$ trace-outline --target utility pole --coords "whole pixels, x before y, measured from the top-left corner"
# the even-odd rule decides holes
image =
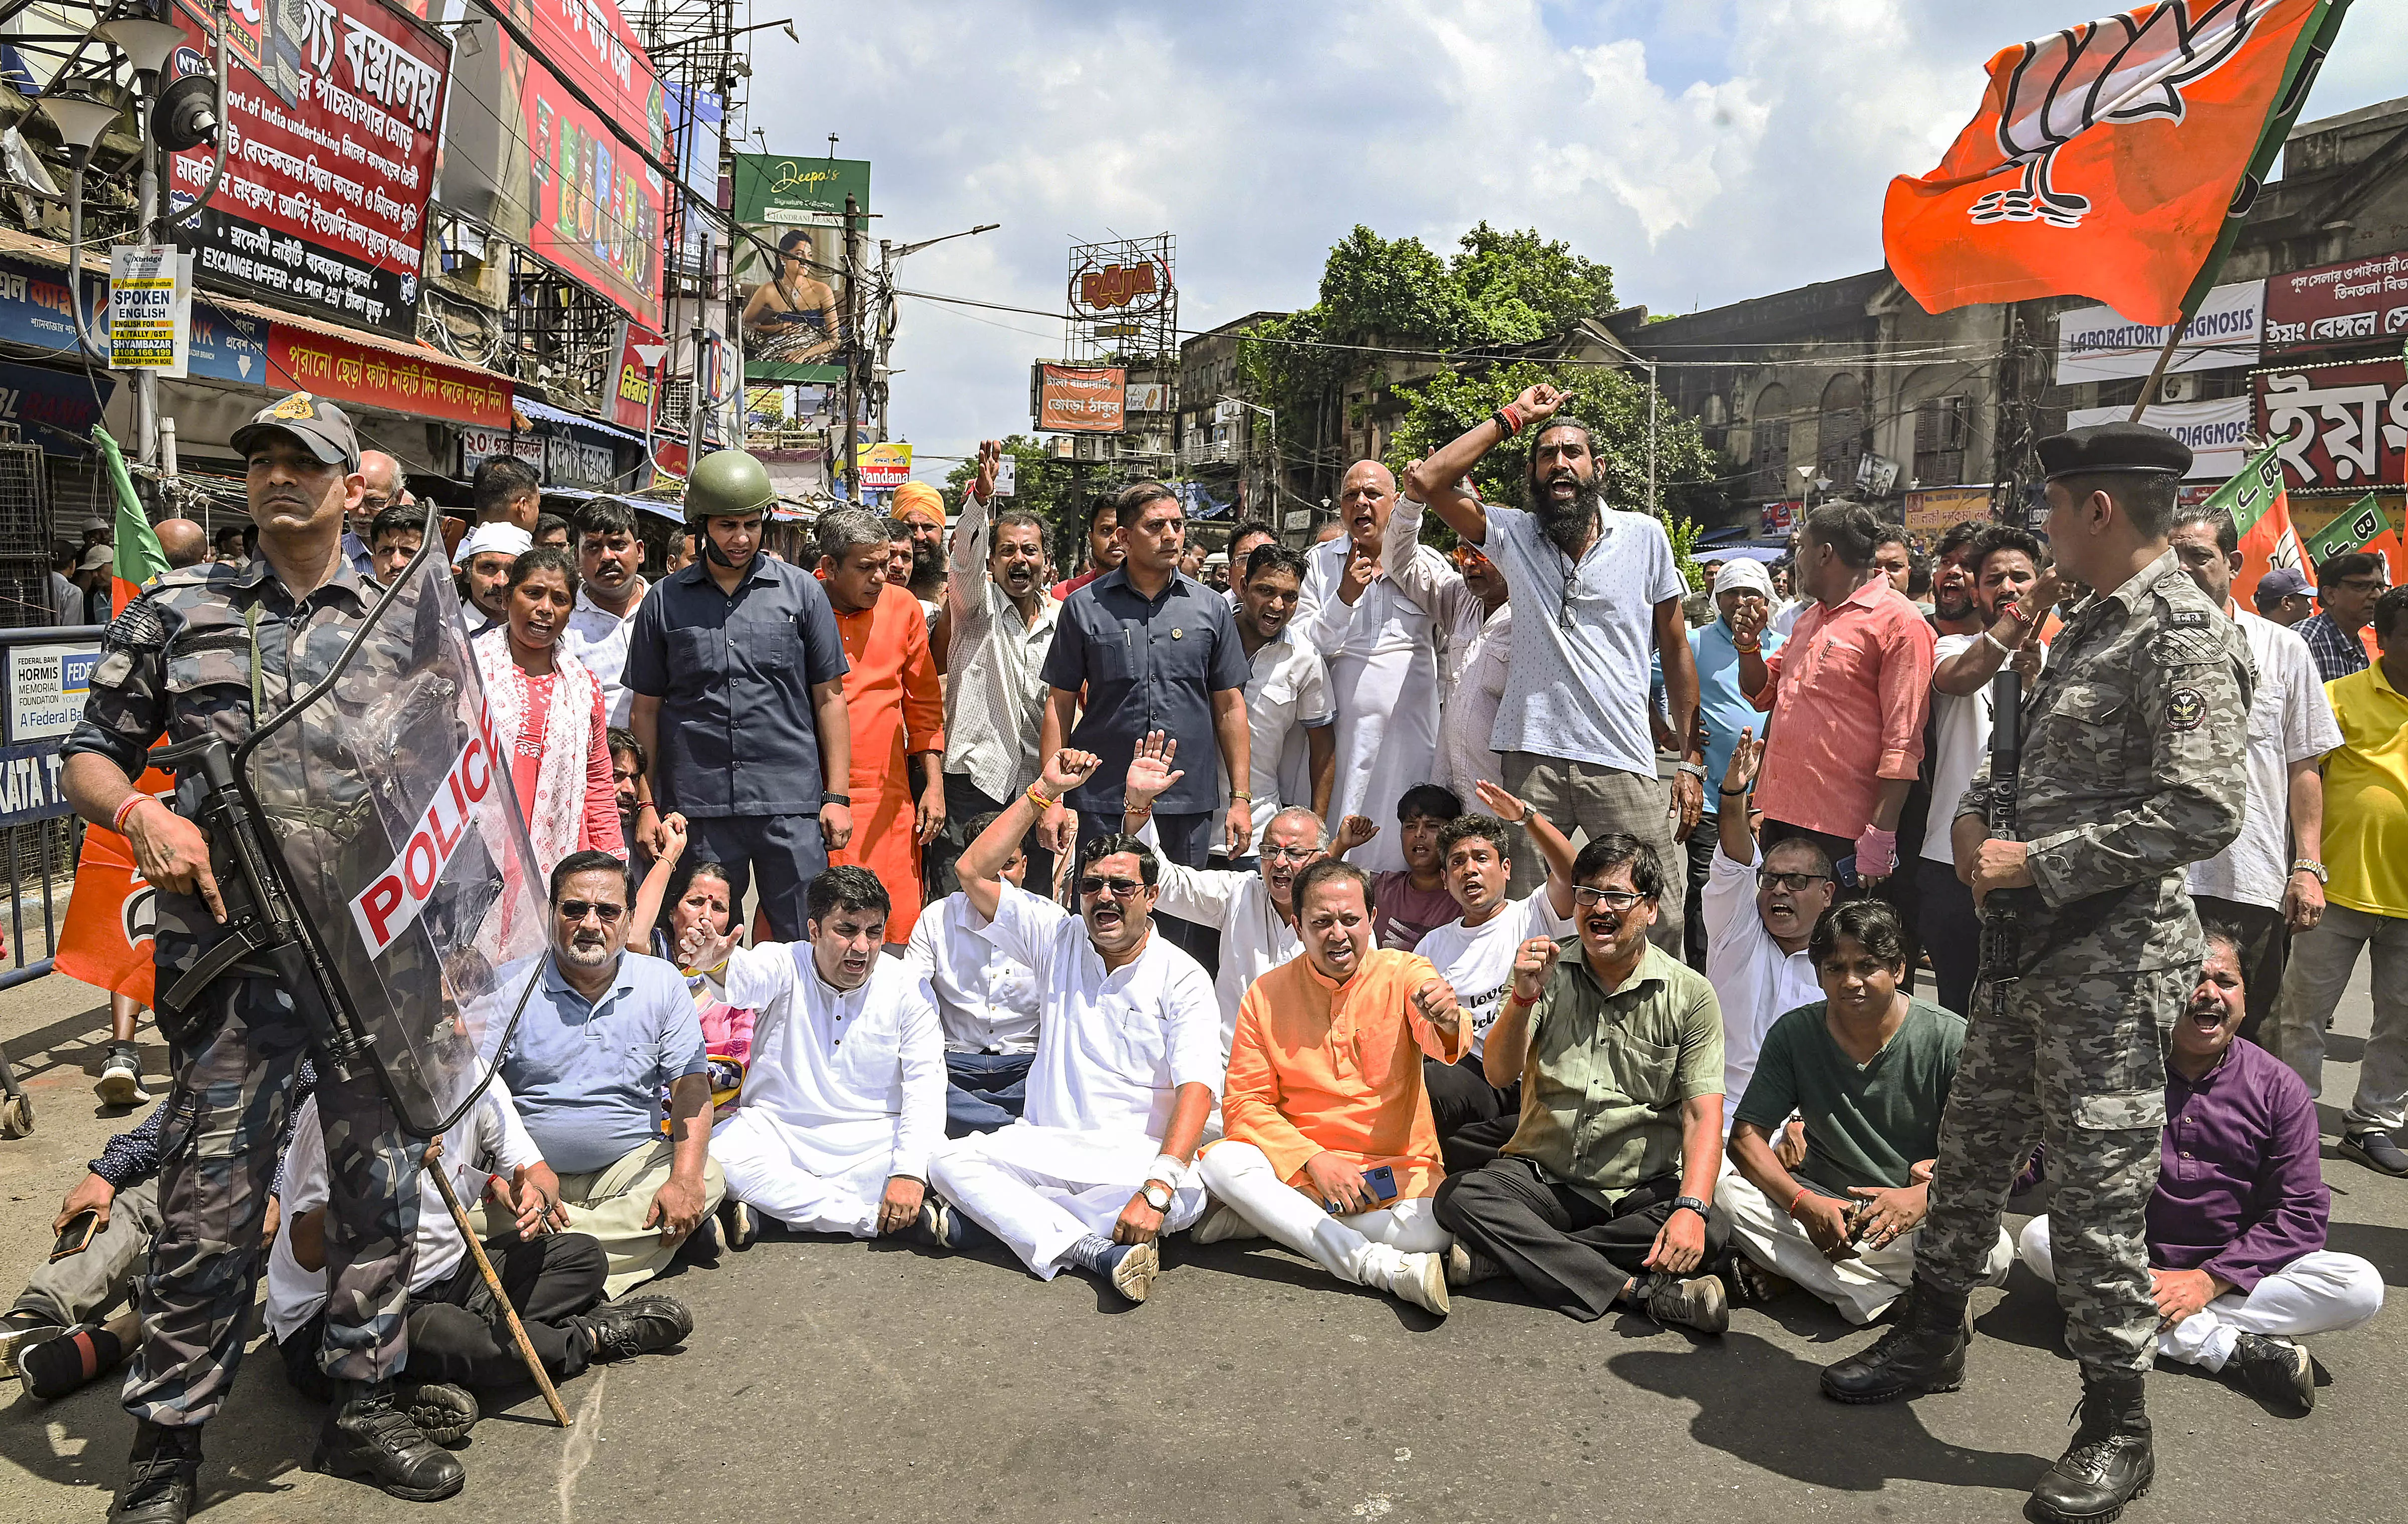
[[[851,500],[860,504],[857,415],[861,348],[860,338],[861,301],[860,296],[861,254],[859,208],[854,194],[846,194],[843,265],[845,279],[845,334],[839,352],[844,358],[842,453],[841,473]]]

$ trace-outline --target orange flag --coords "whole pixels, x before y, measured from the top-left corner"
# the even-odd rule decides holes
[[[2135,323],[2170,325],[2194,311],[2302,105],[2349,0],[2163,0],[2001,50],[1991,59],[1983,104],[1935,170],[1892,180],[1884,209],[1885,248],[1893,273],[1928,311],[2071,294],[2100,299]]]
[[[2220,510],[2229,514],[2239,534],[2243,564],[2233,581],[2230,597],[2240,608],[2254,609],[2255,589],[2265,573],[2276,568],[2289,568],[2309,574],[2288,510],[2286,480],[2276,446],[2270,446],[2258,453],[2201,506],[2208,511]]]

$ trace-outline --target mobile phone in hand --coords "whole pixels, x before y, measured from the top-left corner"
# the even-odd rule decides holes
[[[53,1263],[81,1252],[88,1247],[98,1231],[100,1221],[97,1211],[88,1209],[73,1216],[60,1233],[50,1255],[50,1260]]]
[[[1377,1204],[1385,1205],[1396,1201],[1398,1193],[1393,1167],[1383,1165],[1364,1171],[1361,1177],[1367,1190]]]

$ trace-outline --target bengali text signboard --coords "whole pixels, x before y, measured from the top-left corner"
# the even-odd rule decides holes
[[[2266,348],[2275,353],[2372,340],[2408,334],[2408,251],[2310,268],[2267,278],[2265,306]]]
[[[2397,357],[2384,360],[2260,369],[2252,378],[2259,433],[2276,444],[2290,492],[2363,492],[2374,486],[2398,486],[2408,482],[2408,367]]]
[[[280,323],[271,325],[267,358],[278,382],[313,393],[339,404],[355,404],[457,424],[509,428],[511,393],[507,380],[436,361],[398,355],[386,350]]]
[[[1120,433],[1125,426],[1125,370],[1120,367],[1082,367],[1044,364],[1039,366],[1037,428],[1044,432]]]

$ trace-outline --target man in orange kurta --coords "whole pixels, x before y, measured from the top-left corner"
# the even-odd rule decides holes
[[[885,941],[896,948],[907,942],[921,909],[921,848],[945,822],[941,765],[944,746],[942,682],[932,656],[924,611],[908,590],[886,582],[887,539],[883,520],[864,510],[843,509],[824,515],[819,525],[820,570],[850,665],[843,683],[852,739],[851,811],[855,827],[849,846],[829,852],[829,862],[865,866],[878,876],[893,902]]]
[[[1260,1230],[1349,1282],[1386,1291],[1442,1316],[1450,1309],[1442,1262],[1451,1239],[1430,1209],[1444,1169],[1423,1080],[1422,1056],[1453,1064],[1469,1049],[1470,1026],[1460,1019],[1452,987],[1418,955],[1372,947],[1372,891],[1368,876],[1349,863],[1323,858],[1299,873],[1293,891],[1304,953],[1256,980],[1240,1001],[1222,1101],[1226,1138],[1205,1152],[1202,1175],[1214,1200]]]

